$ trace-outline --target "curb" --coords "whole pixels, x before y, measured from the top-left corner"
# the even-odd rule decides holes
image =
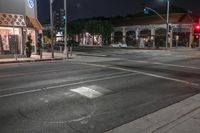
[[[57,58],[53,59],[42,59],[28,60],[23,60],[11,61],[7,61],[1,62],[0,60],[0,64],[8,64],[13,63],[11,64],[17,63],[21,63],[32,62],[36,62],[49,61],[59,60],[63,60],[66,58]]]
[[[108,55],[102,55],[90,54],[77,54],[75,55],[82,56],[87,56],[100,57],[108,57]]]
[[[186,121],[196,114],[200,112],[200,94],[198,94],[179,102],[165,108],[161,109],[156,112],[147,115],[129,123],[127,123],[125,124],[105,132],[106,133],[134,133],[165,133],[174,127],[178,126],[180,124],[184,121]],[[200,126],[199,128],[198,131],[200,128]]]

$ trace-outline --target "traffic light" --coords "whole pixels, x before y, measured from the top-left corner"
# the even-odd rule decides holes
[[[60,9],[60,21],[61,25],[59,26],[64,27],[65,25],[65,20],[67,19],[65,14],[65,10],[64,9]]]
[[[197,41],[199,39],[199,35],[195,35],[194,37]]]
[[[194,27],[194,33],[195,37],[197,34],[199,37],[200,33],[200,24],[196,24]]]
[[[60,27],[60,23],[61,25],[60,20],[60,14],[56,12],[54,14],[54,25],[56,30],[59,31]]]

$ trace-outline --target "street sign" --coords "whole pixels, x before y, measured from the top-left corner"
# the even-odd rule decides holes
[[[34,8],[35,5],[33,4],[35,4],[34,1],[35,0],[28,0],[28,4],[30,8]]]
[[[146,6],[144,9],[144,14],[149,14],[149,10]]]

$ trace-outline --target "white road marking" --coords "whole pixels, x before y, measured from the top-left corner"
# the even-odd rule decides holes
[[[149,73],[133,70],[117,67],[113,67],[108,65],[103,65],[88,63],[80,63],[80,64],[93,66],[107,68],[118,70],[127,71],[125,72],[130,72],[132,73],[121,75],[113,76],[102,78],[97,79],[89,80],[73,83],[66,84],[54,86],[49,87],[41,89],[37,89],[33,90],[19,92],[13,93],[8,94],[0,95],[0,98],[8,97],[18,95],[24,94],[37,92],[45,90],[49,90],[59,88],[70,86],[81,84],[87,83],[100,81],[116,78],[118,78],[130,76],[137,74],[147,75],[148,76],[164,79],[177,82],[182,83],[189,85],[195,86],[199,87],[200,85],[196,83],[191,82],[179,79],[167,77],[159,75]],[[199,69],[200,68],[192,67],[191,67],[181,66],[187,68]]]
[[[102,96],[103,94],[99,92],[88,87],[81,87],[76,89],[72,89],[69,91],[75,92],[90,99],[92,99]]]
[[[130,73],[128,74],[120,75],[107,77],[103,78],[96,79],[83,81],[74,83],[65,84],[61,85],[53,86],[45,88],[44,89],[44,90],[48,90],[58,88],[70,86],[75,85],[86,83],[94,82],[99,81],[107,80],[117,78],[125,77],[129,76],[136,75],[136,73]]]
[[[101,96],[112,92],[112,91],[96,85],[92,85],[90,86],[85,86],[74,89],[72,89],[69,91],[75,92],[85,97],[92,99],[96,98]]]
[[[57,81],[67,82],[71,82],[75,80],[74,79],[62,78],[63,79],[51,80],[40,81],[32,83],[31,83],[16,87],[7,89],[0,89],[0,92],[10,91],[13,90],[11,91],[16,90],[18,90],[22,88],[27,88],[31,86],[32,87],[36,86],[35,85],[35,84],[40,85],[49,85],[45,83],[52,83],[56,82],[57,83],[61,83]],[[105,77],[109,77],[115,75],[112,73],[108,74],[104,74],[103,76]],[[102,77],[102,75],[98,76],[100,75],[95,75],[97,76],[93,75],[95,76],[90,76],[90,78],[97,78]],[[123,72],[119,72],[117,73],[114,74],[117,75],[126,74]]]
[[[196,83],[191,82],[179,79],[167,77],[159,75],[148,73],[140,71],[139,71],[128,69],[117,67],[108,66],[104,65],[99,65],[88,63],[82,63],[82,64],[101,67],[106,67],[112,69],[125,71],[129,72],[136,73],[149,76],[159,78],[168,80],[177,82],[182,83],[189,85],[195,86],[199,87],[200,85]]]
[[[68,121],[69,123],[82,121],[83,120],[91,118],[91,115],[87,115],[89,116],[86,116],[76,119]]]
[[[34,89],[36,90],[32,90],[20,92],[12,93],[8,94],[0,95],[0,98],[8,97],[18,95],[24,94],[38,92],[43,90],[41,89]]]
[[[79,82],[66,84],[54,86],[49,87],[41,89],[37,89],[33,90],[25,91],[13,93],[8,94],[0,95],[0,98],[8,97],[18,95],[24,94],[37,92],[41,91],[54,89],[59,88],[70,86],[82,84],[87,83],[100,81],[112,79],[116,78],[120,78],[129,76],[136,75],[136,73],[130,73],[128,74],[120,75],[107,77],[103,78],[96,79],[83,81]]]
[[[146,63],[159,65],[168,66],[178,67],[183,68],[195,69],[200,70],[200,67],[187,66],[181,65],[170,64],[157,62],[144,61],[134,60],[127,60],[129,61],[142,63]]]
[[[41,101],[45,100],[43,99],[45,98],[40,98]]]
[[[0,78],[12,77],[17,76],[26,76],[36,74],[47,73],[60,72],[67,70],[65,69],[61,69],[57,70],[53,69],[52,70],[50,69],[48,70],[42,71],[36,72],[38,71],[32,72],[23,73],[9,74],[2,74],[1,73]]]
[[[49,101],[48,100],[44,100],[44,103],[48,103]]]
[[[144,75],[151,76],[153,77],[165,79],[178,82],[188,84],[194,86],[199,86],[199,84],[190,82],[188,81],[183,80],[174,78],[167,77],[159,75],[148,73],[139,71],[126,69],[115,67],[109,67],[111,68],[120,70],[132,72],[137,73]]]
[[[106,94],[113,92],[112,91],[108,89],[104,88],[100,86],[94,85],[90,85],[92,86],[88,86],[89,88],[97,91],[105,95]]]

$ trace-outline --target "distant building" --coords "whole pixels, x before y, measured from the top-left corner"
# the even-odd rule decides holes
[[[112,33],[111,40],[113,42],[121,42],[126,43],[133,46],[142,48],[145,47],[165,47],[166,35],[166,25],[160,17],[153,15],[155,16],[145,16],[137,17],[115,21],[113,22],[114,28],[114,32]],[[169,21],[170,29],[168,36],[169,36],[169,42],[168,47],[177,47],[175,46],[184,47],[191,47],[191,46],[193,39],[193,28],[194,20],[193,16],[190,15],[192,14],[184,13],[170,13],[170,17]],[[166,18],[166,14],[162,17]]]
[[[25,43],[27,40],[27,36],[29,36],[30,35],[33,41],[32,45],[34,46],[34,50],[36,53],[37,45],[37,35],[39,31],[43,29],[40,23],[37,18],[37,5],[36,0],[1,0],[0,3],[0,50],[1,54],[4,53],[13,53],[24,54],[25,48]]]

